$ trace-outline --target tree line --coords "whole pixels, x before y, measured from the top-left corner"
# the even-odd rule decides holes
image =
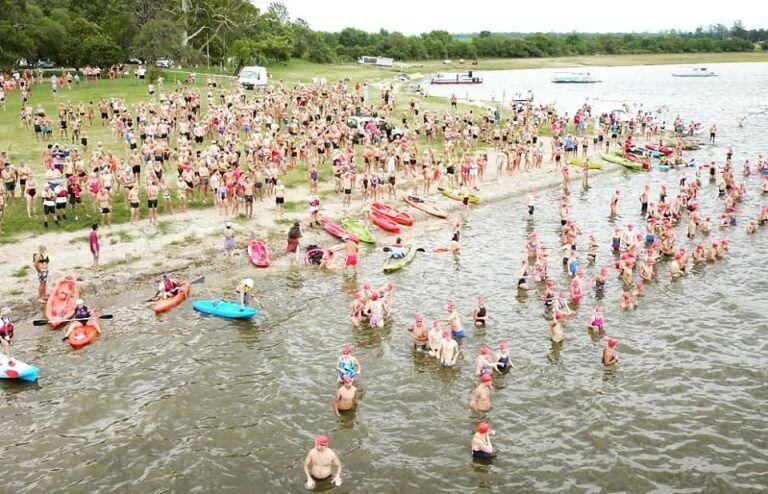
[[[95,65],[106,66],[136,57],[151,62],[160,58],[170,58],[187,65],[208,63],[240,66],[253,63],[282,62],[294,57],[320,63],[353,61],[363,55],[387,56],[399,60],[418,60],[452,58],[473,59],[483,57],[508,58],[603,54],[704,52],[730,52],[768,49],[768,31],[764,29],[747,30],[739,20],[730,29],[720,24],[687,32],[590,34],[586,33],[544,33],[524,34],[483,32],[470,35],[456,35],[440,30],[411,36],[385,30],[372,33],[349,27],[338,32],[313,31],[305,20],[291,18],[284,4],[274,2],[262,12],[247,0],[0,0],[0,67],[11,67],[23,59],[30,61],[47,59],[61,65],[74,66]]]

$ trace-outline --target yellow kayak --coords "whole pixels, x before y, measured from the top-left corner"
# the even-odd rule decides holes
[[[571,158],[567,161],[569,165],[579,167],[583,167],[586,158]],[[591,158],[588,158],[589,166],[590,169],[594,169],[603,170],[603,164],[601,161],[597,161]]]
[[[452,199],[463,202],[464,196],[459,189],[451,188],[446,188],[438,187],[438,190],[446,196]],[[466,194],[469,198],[469,202],[473,204],[480,204],[480,198],[475,194]]]

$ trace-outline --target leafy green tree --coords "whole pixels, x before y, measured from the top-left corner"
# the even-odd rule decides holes
[[[178,58],[182,53],[182,31],[174,22],[167,20],[152,20],[144,24],[134,40],[133,51],[139,56],[147,60],[152,61],[166,57]]]

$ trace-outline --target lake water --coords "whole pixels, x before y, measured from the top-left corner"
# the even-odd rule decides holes
[[[139,304],[154,287],[97,301],[116,315],[99,341],[78,353],[59,341],[60,333],[19,323],[16,354],[43,369],[37,385],[0,384],[0,408],[6,421],[1,451],[3,492],[303,492],[301,464],[315,434],[326,432],[344,464],[344,485],[335,492],[764,492],[768,481],[768,438],[766,434],[768,310],[767,230],[747,238],[743,226],[768,200],[758,192],[759,177],[752,176],[739,211],[740,226],[727,232],[733,246],[724,261],[693,269],[685,278],[672,282],[665,271],[648,289],[637,311],[625,314],[617,306],[622,289],[612,270],[601,304],[606,308],[607,336],[619,339],[620,365],[606,372],[599,359],[606,340],[593,340],[585,328],[595,302],[591,289],[567,327],[563,349],[552,350],[537,291],[521,297],[515,289],[524,240],[534,226],[549,247],[559,248],[557,210],[545,206],[556,202],[560,190],[540,191],[535,221],[527,221],[520,197],[475,208],[464,234],[461,257],[420,253],[412,265],[388,278],[379,271],[385,254],[367,248],[357,282],[396,283],[395,311],[383,330],[353,330],[346,316],[354,281],[301,268],[256,279],[264,311],[254,322],[231,323],[193,313],[190,302],[159,318]],[[765,151],[766,113],[751,113],[746,128],[735,128],[735,120],[751,108],[765,108],[768,64],[713,66],[720,77],[700,80],[670,78],[671,67],[590,68],[606,82],[585,87],[551,85],[548,70],[483,75],[489,85],[493,78],[534,82],[538,102],[550,90],[559,103],[573,97],[573,109],[589,94],[608,104],[643,100],[693,118],[720,121],[723,146],[733,142],[736,163]],[[677,191],[678,171],[645,174],[616,173],[594,178],[590,191],[572,184],[573,215],[585,234],[596,233],[603,242],[597,265],[612,264],[608,199],[617,186],[623,195],[616,224],[641,223],[637,194],[648,182],[655,197],[662,183]],[[451,371],[410,348],[410,334],[403,330],[417,311],[429,320],[442,315],[446,300],[457,300],[466,326],[477,293],[486,294],[491,322],[485,330],[470,329],[461,347],[465,358]],[[497,433],[493,440],[502,453],[491,465],[472,463],[468,443],[479,417],[470,415],[467,401],[476,382],[471,365],[481,346],[507,340],[516,369],[494,381],[493,408],[487,417]],[[344,343],[352,343],[364,369],[359,379],[360,403],[357,413],[338,421],[332,410],[336,356]],[[208,275],[206,284],[195,287],[193,298],[216,298],[250,267],[241,266]],[[703,210],[715,216],[722,208],[716,187],[705,182],[699,199]],[[427,247],[448,241],[445,225],[434,223],[422,240]],[[691,156],[723,158],[724,147],[707,148]],[[549,270],[561,287],[568,281],[553,258]],[[678,245],[689,244],[679,228]],[[709,241],[725,234],[714,228]]]

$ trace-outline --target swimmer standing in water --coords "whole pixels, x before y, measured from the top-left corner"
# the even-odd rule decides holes
[[[473,311],[473,317],[474,323],[476,327],[485,327],[488,319],[487,312],[485,305],[485,299],[483,295],[478,295],[477,300],[477,304]]]
[[[618,358],[614,350],[618,340],[612,339],[608,339],[606,348],[604,349],[602,357],[602,361],[603,365],[608,366],[612,366],[618,362]]]

